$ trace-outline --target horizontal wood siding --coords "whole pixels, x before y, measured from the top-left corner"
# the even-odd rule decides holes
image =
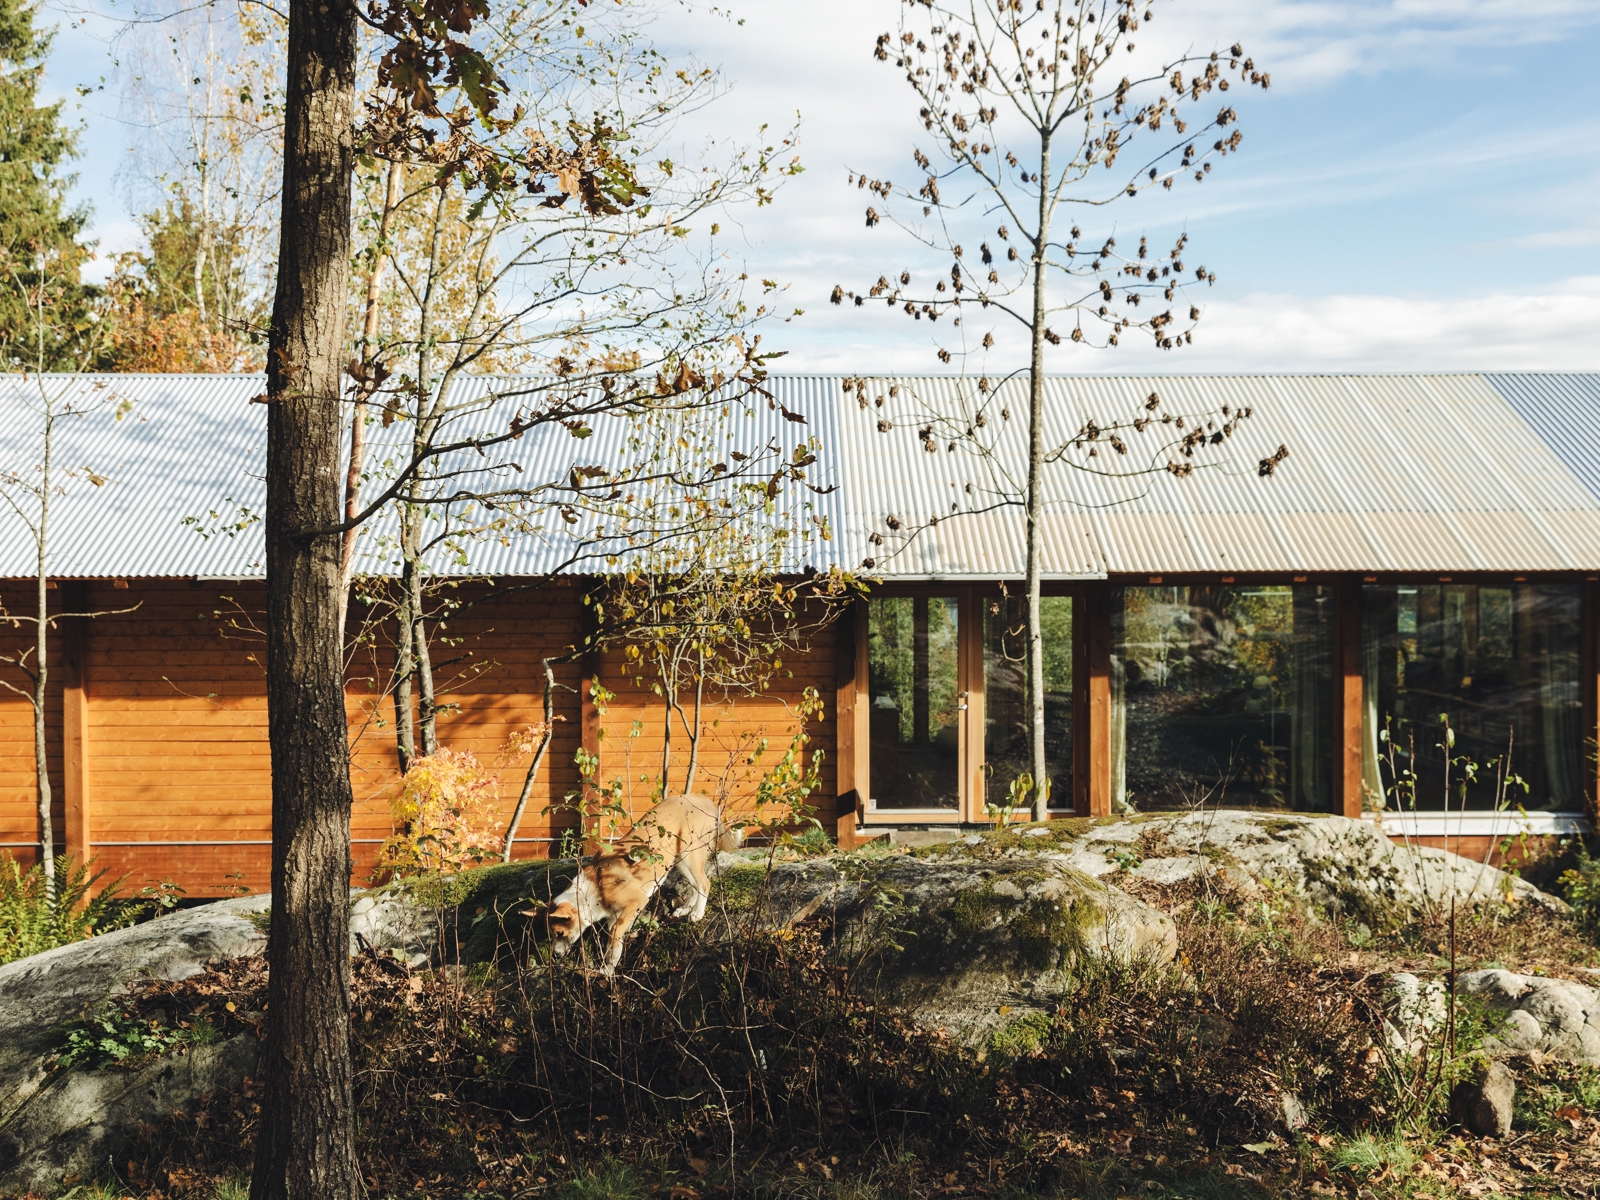
[[[788,661],[768,690],[756,695],[706,695],[695,790],[713,797],[729,812],[753,815],[761,778],[783,758],[797,729],[800,705],[806,688],[815,688],[826,705],[821,717],[809,726],[810,741],[803,751],[807,768],[816,752],[822,751],[821,788],[808,801],[826,818],[833,815],[836,793],[835,643],[840,627],[838,623],[811,636],[805,649]],[[621,779],[630,813],[648,807],[653,780],[660,775],[664,742],[665,701],[624,673],[622,650],[611,650],[602,656],[599,673],[603,687],[616,694],[601,722],[600,756],[602,781]],[[674,721],[669,779],[672,790],[682,789],[691,751],[683,725]],[[693,697],[686,694],[682,702],[690,706]]]
[[[265,890],[268,878],[271,798],[261,623],[265,589],[258,583],[195,583],[179,580],[134,580],[124,589],[103,581],[81,585],[88,609],[109,613],[86,624],[83,647],[86,799],[94,865],[129,891],[169,880],[195,899]],[[542,717],[543,658],[565,653],[581,637],[581,589],[561,581],[533,591],[470,585],[452,595],[463,606],[433,644],[443,747],[470,752],[495,774],[500,789],[494,828],[504,830],[530,761],[506,750],[509,737]],[[352,854],[357,882],[369,878],[380,841],[391,832],[390,804],[398,779],[393,706],[385,692],[393,659],[393,629],[360,626],[361,605],[352,605],[347,696],[352,748]],[[701,753],[703,785],[748,808],[762,772],[781,759],[795,727],[794,708],[807,685],[834,699],[833,632],[825,631],[766,695],[713,704]],[[575,759],[582,733],[583,666],[576,662],[557,667],[556,735],[526,809],[515,856],[542,856],[572,817],[546,811],[580,786]],[[602,773],[640,775],[660,768],[662,703],[624,678],[619,655],[598,662],[602,684],[619,695],[604,723]],[[32,843],[37,838],[30,710],[26,700],[10,692],[0,695],[0,842]],[[59,674],[51,688],[50,741],[58,846],[62,837],[62,706]],[[807,751],[825,751],[821,806],[832,809],[834,716],[831,703]],[[0,625],[0,645],[9,650],[30,631]],[[27,592],[15,587],[0,594],[15,611],[28,602]],[[674,753],[675,778],[681,780],[688,750],[680,735]],[[762,737],[769,747],[756,765],[744,761]],[[649,789],[633,778],[629,791],[641,806]],[[12,851],[29,864],[37,854],[20,845]]]
[[[8,686],[0,687],[0,853],[9,853],[26,866],[37,862],[39,832],[32,706],[27,697],[33,686],[22,671],[7,665],[0,668],[0,679]],[[48,769],[52,792],[52,816],[57,854],[65,848],[64,776],[62,750],[62,674],[59,667],[62,638],[53,630],[48,639],[51,669],[47,682],[46,715]],[[31,585],[20,586],[13,583],[0,589],[0,653],[9,658],[34,645],[34,628],[31,622],[13,622],[3,616],[35,613],[36,597]],[[61,588],[51,589],[48,602],[51,613],[60,612]],[[34,666],[35,657],[29,652],[27,663]]]

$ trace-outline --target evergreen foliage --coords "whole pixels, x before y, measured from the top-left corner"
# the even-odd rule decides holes
[[[76,284],[71,290],[69,320],[53,320],[43,331],[27,310],[26,289],[37,286],[44,274],[75,280],[86,253],[77,240],[89,217],[85,208],[68,206],[67,191],[74,178],[62,172],[75,153],[77,133],[63,122],[61,102],[40,104],[38,94],[53,33],[37,27],[38,8],[24,0],[0,0],[0,256],[3,260],[6,286],[0,288],[0,363],[8,367],[72,368],[72,351],[86,328],[96,290]]]

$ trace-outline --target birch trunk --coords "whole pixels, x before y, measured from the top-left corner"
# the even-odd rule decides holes
[[[1044,339],[1047,300],[1046,275],[1051,213],[1050,201],[1051,147],[1047,130],[1041,136],[1041,153],[1038,222],[1033,248],[1032,342],[1029,379],[1028,468],[1025,514],[1027,545],[1026,549],[1027,639],[1028,644],[1027,699],[1029,707],[1029,743],[1034,785],[1033,802],[1034,820],[1048,819],[1049,783],[1045,744],[1044,667],[1041,612],[1042,578],[1042,494],[1044,394]]]

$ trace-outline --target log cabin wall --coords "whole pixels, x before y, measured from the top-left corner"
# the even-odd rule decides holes
[[[12,667],[0,668],[0,679],[10,686],[0,689],[0,853],[10,853],[26,866],[38,861],[38,827],[33,712],[27,696],[33,687],[22,672]],[[63,710],[62,671],[53,669],[47,681],[46,718],[48,771],[52,795],[52,817],[58,850],[62,847],[66,821],[62,732]],[[11,659],[33,643],[32,623],[0,620],[0,653]],[[35,611],[36,599],[31,587],[9,586],[0,591],[0,614],[27,614]],[[51,613],[61,612],[61,589],[51,588],[48,600]],[[49,648],[52,661],[61,647],[61,638],[53,638]]]
[[[82,858],[86,840],[95,865],[130,890],[170,879],[196,899],[265,888],[270,838],[270,787],[259,619],[264,595],[261,584],[132,579],[125,588],[108,581],[64,581],[50,593],[52,609],[104,613],[54,631],[47,722],[57,850]],[[509,735],[539,718],[542,707],[542,659],[565,651],[582,637],[582,584],[565,580],[537,590],[465,585],[455,595],[465,606],[433,648],[441,699],[440,742],[452,750],[467,750],[498,771],[501,829],[520,789],[528,761],[503,752]],[[836,802],[853,811],[868,777],[864,607],[815,636],[769,693],[758,697],[709,698],[698,785],[739,810],[750,805],[761,772],[781,759],[795,727],[794,711],[804,688],[815,687],[828,704],[807,751],[824,751],[821,787],[813,802],[826,822]],[[574,755],[581,744],[600,749],[603,779],[622,778],[629,807],[644,808],[662,751],[663,701],[625,676],[620,651],[557,667],[556,735],[520,828],[516,857],[543,856],[574,818],[545,811],[580,784]],[[390,831],[389,801],[397,779],[392,703],[383,691],[392,657],[392,629],[360,629],[353,615],[348,693],[355,803],[351,828],[356,881],[368,879],[379,843]],[[1097,816],[1109,807],[1109,781],[1103,696],[1097,709],[1093,687],[1104,691],[1112,581],[1090,581],[1076,587],[1077,720],[1084,721],[1073,792]],[[28,865],[37,859],[31,709],[25,697],[0,693],[0,847]],[[1342,808],[1360,795],[1358,727],[1361,674],[1350,661],[1360,578],[1340,580],[1341,662],[1329,741],[1339,749],[1334,791]],[[1585,587],[1585,759],[1592,778],[1600,660],[1595,583]],[[602,719],[586,701],[594,674],[616,697]],[[9,654],[31,638],[28,626],[0,625],[0,646]],[[26,612],[31,594],[15,585],[0,590],[8,612]],[[674,738],[673,779],[681,782],[689,749],[681,731]],[[763,737],[768,749],[758,765],[743,761]],[[3,677],[21,687],[23,677],[8,669]],[[841,712],[849,728],[837,737]]]
[[[836,746],[835,655],[839,624],[815,634],[808,649],[785,663],[783,674],[765,694],[728,696],[706,695],[694,791],[709,795],[733,814],[753,814],[760,777],[777,765],[789,749],[805,688],[815,688],[825,705],[821,718],[807,726],[811,740],[804,750],[807,767],[814,752],[823,751],[819,790],[810,799],[831,831],[837,776]],[[601,655],[598,666],[601,685],[615,695],[599,721],[601,774],[605,780],[622,779],[624,803],[632,814],[651,805],[651,786],[661,771],[664,743],[665,701],[623,671],[623,652],[619,647]],[[674,720],[669,777],[673,791],[683,788],[691,752],[684,727]]]
[[[54,633],[47,719],[57,852],[83,859],[85,834],[94,868],[128,892],[169,879],[194,900],[264,890],[268,884],[271,795],[260,621],[265,591],[260,583],[135,579],[120,587],[112,581],[65,582],[50,591],[53,612],[66,594],[73,608],[106,614]],[[581,585],[562,581],[528,592],[466,584],[453,596],[464,606],[432,648],[440,700],[439,743],[495,768],[499,783],[498,828],[505,828],[530,761],[504,752],[508,738],[543,715],[543,658],[563,653],[581,637]],[[780,760],[795,727],[794,710],[805,686],[816,686],[828,704],[807,751],[824,750],[820,804],[831,815],[834,785],[834,632],[824,630],[766,695],[708,705],[701,788],[724,791],[736,810],[750,807],[760,772]],[[398,777],[393,704],[384,691],[393,656],[392,627],[361,628],[359,604],[352,605],[347,693],[352,750],[354,880],[368,879],[379,845],[391,830],[389,802]],[[574,757],[583,737],[589,661],[557,666],[556,731],[519,831],[515,857],[543,856],[573,818],[545,811],[580,784]],[[0,845],[26,866],[38,860],[31,708],[25,697],[0,694]],[[603,775],[659,769],[662,703],[624,678],[617,654],[598,662],[601,684],[619,695],[603,721]],[[9,654],[31,638],[30,628],[0,626],[0,649]],[[30,593],[15,584],[0,590],[8,611],[26,611]],[[675,778],[681,780],[688,752],[680,734],[673,758]],[[769,747],[757,765],[742,761],[761,737]],[[647,803],[648,784],[629,787],[637,808]],[[77,719],[72,738],[63,737],[66,716]],[[6,670],[7,681],[26,686],[18,672]]]

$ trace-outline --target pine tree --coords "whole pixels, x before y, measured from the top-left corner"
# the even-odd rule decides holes
[[[42,337],[30,318],[23,290],[38,283],[42,262],[49,276],[75,278],[87,251],[77,241],[89,217],[86,209],[68,206],[67,193],[73,179],[61,169],[75,154],[76,133],[63,123],[61,102],[41,106],[37,96],[53,33],[36,28],[37,7],[22,0],[0,0],[0,368],[62,367],[73,361],[73,343],[86,328],[96,289],[79,286],[68,299],[74,313],[64,313]]]

